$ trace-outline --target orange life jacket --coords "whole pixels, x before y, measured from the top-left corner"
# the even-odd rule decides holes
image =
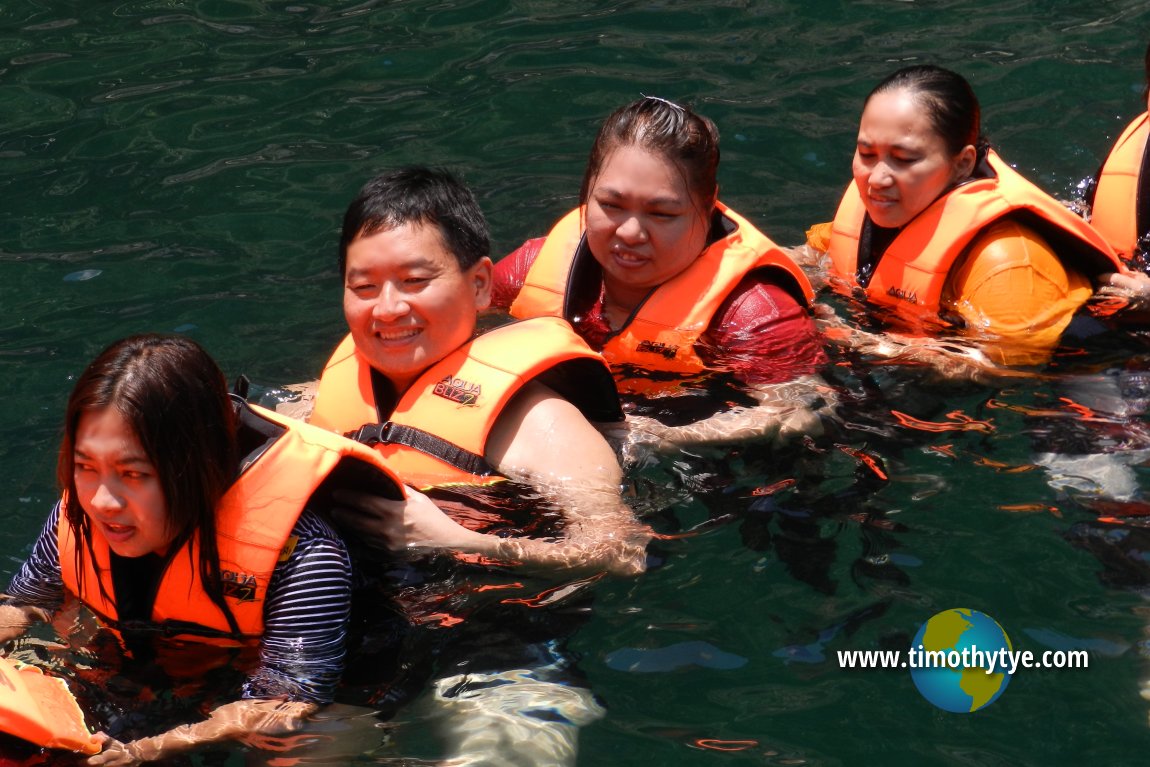
[[[253,428],[271,440],[243,471],[222,499],[216,511],[217,540],[224,596],[240,631],[233,633],[222,610],[208,597],[200,577],[198,565],[198,537],[194,537],[171,560],[161,578],[152,609],[152,620],[173,637],[240,645],[263,634],[266,591],[276,565],[287,558],[295,544],[290,534],[307,501],[336,485],[367,490],[395,499],[403,498],[402,484],[383,464],[378,455],[367,446],[244,402],[240,407],[241,428]],[[92,535],[91,550],[83,544],[82,578],[77,566],[77,541],[63,513],[57,530],[63,584],[115,629],[119,616],[113,594],[109,546],[101,535]]]
[[[771,269],[784,275],[785,287],[809,308],[813,299],[813,290],[804,273],[777,245],[737,213],[717,201],[716,210],[735,227],[730,233],[708,246],[688,268],[652,291],[621,327],[606,342],[601,352],[616,375],[620,390],[626,393],[652,392],[646,378],[697,376],[707,370],[695,347],[722,303],[746,275],[755,269]],[[547,315],[572,319],[569,307],[573,275],[580,260],[592,257],[582,246],[584,208],[577,208],[561,219],[551,231],[526,276],[524,284],[510,308],[511,315],[522,318]]]
[[[83,712],[63,679],[43,674],[39,667],[14,663],[6,658],[0,658],[0,731],[15,736],[42,747],[65,749],[91,754],[99,753],[102,749],[100,740],[96,739],[88,729]],[[40,759],[19,761],[3,759],[0,764],[25,765],[44,764]]]
[[[570,401],[591,421],[619,421],[623,418],[613,381],[601,356],[590,350],[563,319],[542,317],[497,327],[479,336],[428,368],[402,395],[392,414],[379,414],[372,386],[371,364],[356,348],[350,335],[339,345],[323,370],[310,422],[325,429],[350,434],[375,445],[387,466],[407,483],[423,488],[456,484],[488,484],[504,479],[484,460],[487,439],[500,413],[525,383],[536,379]]]
[[[1099,176],[1092,206],[1091,224],[1110,244],[1124,261],[1129,261],[1138,249],[1138,242],[1144,231],[1138,231],[1137,210],[1141,172],[1150,132],[1150,114],[1144,113],[1128,125],[1113,147],[1103,166]]]
[[[976,236],[989,224],[1011,213],[1046,238],[1063,261],[1092,276],[1104,271],[1117,271],[1118,259],[1096,230],[1008,166],[991,150],[986,158],[993,175],[962,184],[935,201],[900,231],[881,257],[865,290],[867,300],[901,313],[920,316],[937,314],[949,271]],[[855,184],[848,186],[833,223],[828,252],[834,273],[856,287],[859,241],[866,214],[865,205]],[[1028,298],[1021,294],[1017,299],[1024,302]]]

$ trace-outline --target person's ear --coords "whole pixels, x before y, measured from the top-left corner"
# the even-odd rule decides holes
[[[493,283],[493,261],[488,257],[483,257],[468,269],[467,278],[474,289],[477,312],[486,309],[490,306]]]
[[[977,160],[977,148],[973,145],[966,145],[960,152],[956,158],[954,165],[954,182],[956,183],[970,177],[973,173]]]

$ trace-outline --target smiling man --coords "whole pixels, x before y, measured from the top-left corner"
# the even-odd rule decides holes
[[[622,474],[614,452],[590,421],[619,421],[622,416],[611,376],[601,359],[561,320],[546,318],[510,324],[476,337],[477,315],[489,305],[492,273],[487,225],[471,192],[447,172],[408,167],[376,178],[366,184],[345,215],[340,246],[344,314],[351,332],[324,368],[310,422],[338,432],[355,432],[376,445],[389,465],[409,484],[421,490],[491,485],[509,479],[528,485],[554,503],[562,517],[560,534],[546,539],[500,535],[466,527],[430,503],[399,504],[381,499],[360,499],[378,510],[365,533],[385,548],[449,551],[547,569],[603,570],[629,575],[643,570],[645,538],[618,494]]]
[[[405,505],[367,495],[343,495],[350,510],[338,520],[354,540],[416,557],[361,557],[361,564],[377,581],[379,598],[396,604],[417,638],[405,641],[399,667],[431,669],[427,681],[451,753],[471,765],[502,764],[564,765],[574,763],[578,728],[603,714],[561,647],[575,617],[588,615],[584,586],[603,572],[632,576],[645,568],[648,533],[620,498],[621,471],[614,452],[590,421],[622,421],[617,391],[605,363],[558,317],[511,323],[476,336],[478,313],[489,305],[492,274],[487,225],[471,192],[446,172],[409,167],[377,177],[363,188],[345,214],[340,249],[344,312],[350,332],[324,368],[310,421],[376,445],[389,468],[415,489]],[[374,674],[395,659],[385,651],[359,665]],[[379,688],[394,700],[393,681]],[[430,652],[428,659],[412,658],[412,652]],[[564,577],[536,580],[550,572]]]

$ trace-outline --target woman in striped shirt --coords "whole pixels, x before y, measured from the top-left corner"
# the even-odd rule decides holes
[[[240,698],[212,709],[206,719],[124,743],[103,732],[95,737],[103,749],[87,762],[94,765],[125,765],[158,759],[200,744],[248,736],[283,734],[298,729],[306,716],[331,700],[343,668],[351,589],[350,562],[344,542],[302,500],[279,502],[284,493],[274,479],[308,465],[269,446],[299,427],[270,417],[229,396],[223,374],[203,349],[186,337],[149,335],[125,339],[107,348],[79,378],[70,397],[57,475],[63,492],[34,547],[0,602],[0,642],[18,637],[34,620],[49,620],[69,598],[78,598],[121,638],[128,657],[140,665],[155,663],[174,683],[201,675],[202,669],[164,662],[174,648],[221,646],[214,662],[223,667],[250,650]],[[310,496],[310,486],[295,498]]]

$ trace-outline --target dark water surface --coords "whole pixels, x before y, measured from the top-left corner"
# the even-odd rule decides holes
[[[338,218],[360,184],[379,169],[415,162],[450,166],[474,185],[491,222],[498,254],[539,233],[574,204],[587,150],[602,117],[643,92],[689,102],[716,121],[723,135],[722,197],[783,244],[798,244],[807,225],[829,219],[846,184],[860,100],[878,79],[907,61],[929,61],[961,70],[983,100],[984,130],[1010,161],[1058,196],[1070,197],[1139,106],[1150,9],[1140,1],[736,2],[382,2],[334,3],[166,0],[59,2],[13,0],[0,6],[0,361],[4,387],[0,450],[7,522],[0,530],[3,581],[23,558],[53,500],[54,449],[70,379],[106,343],[135,331],[183,331],[203,343],[227,370],[269,388],[314,377],[343,328],[334,265]],[[893,382],[887,402],[867,401],[851,414],[842,444],[881,459],[890,481],[881,481],[859,457],[832,445],[780,455],[755,447],[647,469],[635,479],[635,502],[668,533],[697,530],[659,543],[663,565],[635,581],[600,584],[593,618],[571,642],[609,715],[583,732],[580,765],[1131,764],[1144,762],[1150,734],[1137,682],[1150,674],[1139,647],[1150,610],[1136,589],[1148,564],[1137,541],[1096,555],[1067,539],[1085,540],[1096,512],[1050,487],[1042,470],[1025,470],[1049,426],[1025,410],[1065,408],[1056,385],[1025,380],[1003,392],[981,387],[925,391]],[[945,714],[920,697],[906,672],[840,670],[834,651],[906,646],[925,619],[952,606],[980,609],[998,620],[1019,650],[1093,648],[1089,670],[1019,672],[999,701],[974,715]],[[1142,344],[1130,337],[1086,372],[1101,377]],[[896,423],[890,409],[941,425],[930,431]],[[789,478],[800,482],[761,501],[753,491]],[[853,392],[861,386],[846,369],[841,383]],[[703,524],[726,513],[740,516],[728,524]]]

